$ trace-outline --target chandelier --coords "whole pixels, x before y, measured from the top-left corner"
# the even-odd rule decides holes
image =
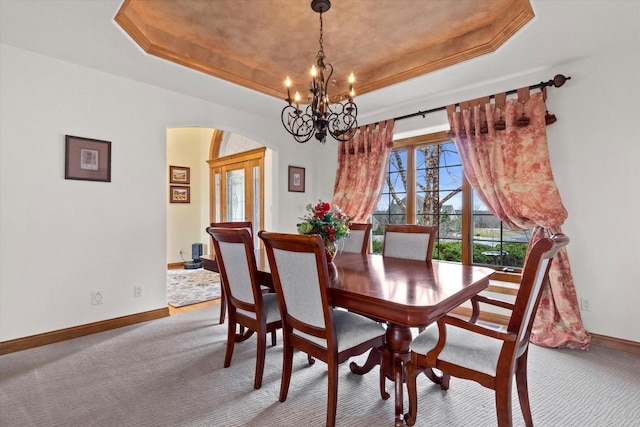
[[[353,138],[357,130],[357,105],[352,101],[355,95],[353,84],[355,80],[352,72],[349,78],[349,92],[346,100],[340,99],[331,105],[328,87],[333,71],[333,65],[324,62],[326,57],[323,48],[323,23],[322,14],[328,10],[331,5],[330,0],[312,0],[311,7],[314,11],[320,14],[320,34],[319,41],[320,49],[317,54],[317,62],[311,69],[311,81],[308,99],[308,104],[304,110],[300,110],[300,94],[296,92],[293,100],[290,94],[291,80],[287,77],[285,83],[287,90],[287,104],[282,111],[281,118],[284,127],[294,138],[299,143],[307,142],[313,135],[321,143],[325,144],[327,133],[339,141],[347,141]]]

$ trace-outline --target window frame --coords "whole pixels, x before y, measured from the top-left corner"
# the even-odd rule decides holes
[[[436,145],[453,141],[446,130],[397,140],[393,141],[392,151],[402,149],[407,149],[406,161],[407,185],[406,191],[407,205],[407,224],[416,224],[416,159],[415,152],[417,147],[428,145]],[[463,265],[473,265],[472,260],[473,248],[472,231],[473,211],[472,213],[473,199],[472,187],[463,173],[462,180],[462,261]],[[502,270],[504,266],[494,266],[482,264],[477,265],[494,269],[496,273],[491,278],[496,280],[516,283],[520,283],[522,268],[508,267],[514,271],[507,272]]]

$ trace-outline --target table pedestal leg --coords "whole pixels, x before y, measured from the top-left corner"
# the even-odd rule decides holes
[[[404,364],[409,361],[410,357],[409,346],[412,340],[412,336],[410,328],[389,323],[387,328],[386,335],[386,341],[390,352],[389,365],[387,371],[387,375],[394,381],[395,389],[395,426],[399,427],[404,425],[403,410],[403,389],[405,380],[404,373]]]
[[[371,371],[376,365],[380,364],[381,357],[378,349],[374,348],[370,351],[367,359],[364,364],[365,365],[359,366],[355,362],[351,362],[349,366],[352,373],[356,374],[361,375],[365,374]]]

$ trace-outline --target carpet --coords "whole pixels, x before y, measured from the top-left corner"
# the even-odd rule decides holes
[[[221,294],[221,287],[219,274],[201,268],[190,270],[183,269],[179,270],[168,270],[167,277],[167,294],[168,304],[174,307],[181,307],[220,298]]]
[[[126,327],[0,356],[0,426],[13,427],[271,427],[320,427],[325,425],[328,380],[326,364],[320,361],[309,367],[304,353],[295,351],[289,395],[285,402],[278,402],[282,364],[282,333],[278,330],[276,347],[267,346],[262,389],[253,389],[256,348],[255,334],[245,342],[236,343],[231,365],[224,369],[227,325],[218,323],[219,307],[204,308]],[[640,419],[640,359],[638,355],[592,346],[590,351],[548,349],[531,345],[529,357],[529,389],[534,422],[537,427],[637,427]],[[447,392],[422,375],[418,377],[419,405],[417,427],[496,427],[493,392],[473,382],[454,378]],[[338,375],[337,427],[393,427],[394,399],[382,400],[379,394],[377,369],[363,376],[351,374],[347,363],[342,363]],[[514,385],[513,396],[513,427],[524,426]],[[386,380],[386,391],[393,393],[393,384]],[[352,359],[362,364],[364,357]]]

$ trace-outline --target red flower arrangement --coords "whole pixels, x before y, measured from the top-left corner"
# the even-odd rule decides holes
[[[350,218],[339,210],[339,206],[331,206],[330,203],[319,201],[316,205],[308,204],[305,208],[310,212],[304,217],[300,217],[303,221],[297,225],[298,233],[306,235],[317,234],[321,236],[325,242],[336,242],[349,235],[349,228]]]

